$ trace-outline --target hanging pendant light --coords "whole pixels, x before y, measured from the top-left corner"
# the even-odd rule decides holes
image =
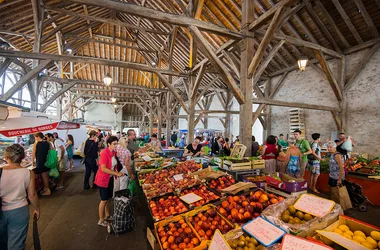
[[[112,78],[110,74],[108,73],[107,73],[104,78],[103,80],[106,86],[109,86],[112,82]]]
[[[303,56],[299,58],[298,61],[298,66],[301,71],[305,71],[308,61],[308,58]]]
[[[111,98],[112,103],[116,103],[117,99],[114,97]]]

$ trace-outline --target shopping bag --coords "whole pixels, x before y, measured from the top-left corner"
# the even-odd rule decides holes
[[[348,136],[347,141],[342,144],[341,148],[349,152],[352,152],[352,142],[350,138],[350,136]]]
[[[342,209],[345,210],[352,208],[352,204],[346,187],[344,186],[338,186],[336,187],[332,187],[331,190],[331,200],[332,200],[341,205]]]
[[[37,220],[36,216],[34,216],[33,223],[33,238],[34,246],[34,250],[41,250],[41,247],[40,242],[38,229]]]
[[[47,168],[53,169],[51,168],[56,168],[57,166],[58,160],[57,151],[53,149],[49,149],[47,159],[45,165]]]
[[[85,147],[85,143],[87,141],[85,141],[83,142],[79,145],[79,146],[76,151],[76,154],[83,158],[85,157],[84,151]]]
[[[137,185],[136,180],[130,180],[129,185],[128,183],[128,188],[131,192],[132,196],[135,196],[137,193]]]
[[[49,176],[53,178],[58,178],[60,174],[59,173],[58,169],[56,167],[49,170]]]

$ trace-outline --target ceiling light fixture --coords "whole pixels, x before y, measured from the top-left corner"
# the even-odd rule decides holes
[[[112,78],[110,74],[108,73],[107,73],[104,78],[103,80],[106,86],[109,86],[112,82]]]
[[[117,99],[114,97],[111,98],[112,103],[116,103]]]
[[[71,48],[67,48],[66,51],[70,54],[72,54],[72,49]]]
[[[308,58],[303,56],[299,58],[298,61],[298,66],[301,71],[305,71],[308,61]]]

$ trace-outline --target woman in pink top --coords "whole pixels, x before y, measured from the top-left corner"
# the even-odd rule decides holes
[[[271,135],[267,137],[266,143],[263,147],[263,153],[262,157],[265,161],[265,173],[267,174],[271,174],[275,172],[276,172],[276,170],[277,160],[276,160],[278,152],[278,147],[276,143],[276,139],[275,136]]]
[[[23,168],[20,164],[25,155],[23,147],[18,144],[13,144],[5,149],[4,158],[7,161],[8,165],[3,167],[0,171],[2,171],[0,179],[0,196],[1,200],[0,221],[0,249],[5,249],[20,250],[25,248],[25,242],[28,230],[29,216],[29,211],[27,197],[28,197],[35,210],[34,211],[34,216],[37,220],[40,214],[38,197],[35,188],[35,180],[34,173],[27,168]]]
[[[118,138],[115,136],[110,136],[107,140],[107,147],[100,153],[100,157],[99,162],[100,167],[95,177],[95,183],[98,187],[100,194],[101,200],[99,206],[99,218],[98,225],[105,227],[108,225],[105,221],[111,219],[109,212],[109,202],[112,197],[113,191],[113,176],[122,176],[123,173],[115,171],[115,168],[117,164],[116,155],[116,148],[118,144]]]

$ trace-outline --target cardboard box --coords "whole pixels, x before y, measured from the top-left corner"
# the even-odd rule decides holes
[[[344,215],[340,215],[338,221],[334,222],[329,226],[322,230],[317,230],[317,233],[327,238],[341,246],[342,246],[348,249],[363,250],[368,249],[352,240],[347,239],[347,238],[332,231],[340,225],[347,225],[352,232],[359,230],[366,234],[366,236],[370,236],[371,231],[380,231],[380,228],[352,218]]]
[[[266,183],[270,186],[272,186],[283,190],[289,193],[298,192],[307,190],[308,184],[307,186],[307,181],[303,179],[297,180],[293,182],[291,181],[287,181],[283,180],[285,175],[285,174],[280,173],[280,176],[281,180],[279,180],[268,175],[266,178]]]
[[[147,228],[147,238],[153,250],[159,250],[160,248],[160,246],[155,236],[153,235],[155,235],[155,231],[154,229],[152,233],[152,231],[148,226]]]
[[[248,191],[253,188],[257,188],[258,187],[254,184],[250,182],[239,182],[237,183],[232,185],[226,188],[221,190],[222,193],[234,195],[240,192],[241,191]]]

